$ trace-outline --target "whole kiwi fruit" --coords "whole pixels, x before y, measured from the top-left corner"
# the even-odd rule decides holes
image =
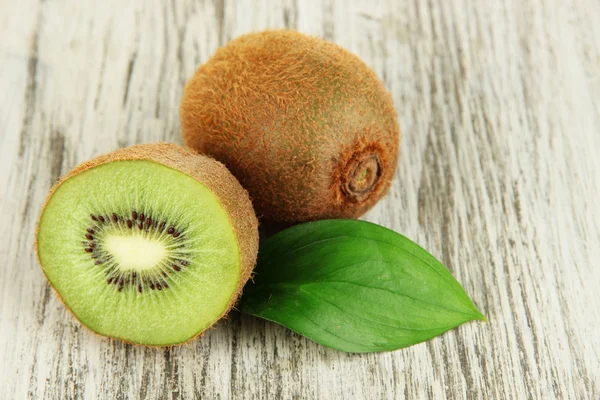
[[[244,35],[223,46],[204,64],[200,66],[185,88],[180,108],[183,137],[189,147],[212,156],[225,164],[249,192],[259,217],[276,222],[291,223],[330,218],[357,218],[372,207],[389,189],[397,165],[400,131],[392,98],[374,72],[357,57],[338,45],[293,31],[277,30]]]
[[[166,346],[185,342],[199,335],[227,313],[235,303],[255,264],[258,246],[258,222],[247,193],[221,162],[174,145],[161,143],[135,146],[97,157],[76,167],[52,188],[40,217],[37,233],[36,252],[45,275],[63,302],[82,323],[96,333],[134,343],[155,346]]]

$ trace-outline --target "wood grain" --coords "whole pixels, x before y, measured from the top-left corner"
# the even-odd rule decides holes
[[[191,1],[136,1],[0,0],[0,258],[0,397],[8,399],[132,398],[281,399],[390,399],[394,398],[505,399],[599,399],[600,390],[600,267],[600,181],[600,3],[591,0],[415,1]],[[403,134],[400,163],[391,193],[366,217],[416,240],[444,262],[490,320],[488,324],[470,323],[424,344],[400,351],[365,355],[346,354],[323,348],[281,327],[235,313],[202,338],[182,347],[160,350],[129,346],[93,335],[71,318],[48,287],[33,253],[35,223],[50,185],[77,163],[118,147],[161,140],[181,143],[177,108],[185,81],[217,47],[240,34],[258,29],[288,27],[329,39],[356,53],[378,73],[395,98]]]

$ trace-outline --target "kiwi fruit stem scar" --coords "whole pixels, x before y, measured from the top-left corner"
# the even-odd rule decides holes
[[[369,195],[377,184],[381,176],[381,165],[377,154],[366,154],[357,159],[353,159],[347,166],[343,189],[345,194],[350,198],[360,201]]]
[[[38,223],[35,247],[42,270],[61,300],[79,321],[96,333],[128,342],[150,346],[167,346],[184,343],[201,334],[225,315],[233,307],[253,269],[258,249],[258,223],[248,194],[222,163],[172,144],[158,143],[121,149],[80,164],[55,185],[48,196]]]

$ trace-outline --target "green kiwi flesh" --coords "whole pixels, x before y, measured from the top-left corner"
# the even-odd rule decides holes
[[[227,212],[211,189],[190,175],[152,160],[137,159],[114,161],[98,165],[73,175],[60,184],[51,195],[40,218],[37,242],[38,256],[45,274],[65,304],[82,323],[97,333],[135,343],[156,346],[183,343],[198,335],[227,312],[244,276],[238,239]]]

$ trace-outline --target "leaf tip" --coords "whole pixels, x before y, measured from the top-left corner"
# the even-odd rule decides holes
[[[473,321],[474,320],[485,322],[489,322],[489,321],[485,315],[478,310],[476,308],[476,310]]]

